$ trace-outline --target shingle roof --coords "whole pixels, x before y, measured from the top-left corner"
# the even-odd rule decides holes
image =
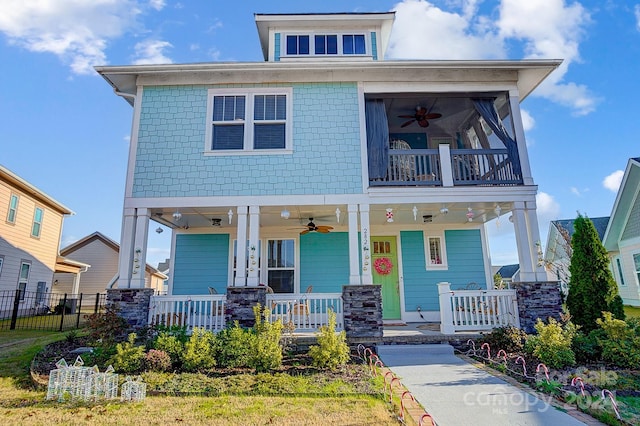
[[[505,265],[500,268],[497,273],[499,273],[502,278],[512,278],[514,275],[519,269],[519,264],[513,264],[509,265]]]
[[[603,240],[604,236],[610,217],[598,217],[596,218],[588,218],[592,221],[601,241]],[[563,220],[556,220],[551,222],[559,227],[566,229],[570,237],[575,233],[573,226],[575,219],[565,219]]]

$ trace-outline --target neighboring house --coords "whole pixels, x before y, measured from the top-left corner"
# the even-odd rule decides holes
[[[340,292],[345,284],[381,284],[384,320],[395,321],[439,320],[438,282],[451,282],[453,288],[464,288],[471,282],[490,288],[493,282],[485,223],[504,213],[513,215],[521,281],[546,280],[544,269],[538,266],[535,242],[539,240],[535,198],[537,190],[530,167],[519,105],[562,61],[555,60],[494,61],[384,60],[394,17],[394,13],[342,13],[338,14],[258,14],[254,15],[265,62],[111,66],[96,69],[133,108],[133,125],[125,192],[119,288],[140,288],[144,285],[134,266],[145,261],[150,220],[172,229],[169,293],[176,295],[206,294],[209,286],[224,294],[227,287],[267,284],[277,293],[301,293],[312,284],[314,293]]]
[[[505,265],[499,268],[496,273],[500,275],[503,282],[504,288],[511,288],[511,283],[519,281],[519,264],[512,264],[510,265]]]
[[[544,257],[544,263],[550,279],[560,281],[563,292],[567,294],[570,277],[569,267],[571,259],[571,239],[574,233],[574,223],[575,219],[551,220],[548,234]],[[602,242],[609,222],[609,217],[597,217],[595,218],[589,218],[592,222]]]
[[[619,293],[625,305],[640,306],[640,157],[629,159],[613,208],[610,220],[603,239],[604,245],[609,253],[614,277],[618,285]]]
[[[106,293],[106,289],[117,282],[119,251],[119,244],[99,232],[95,232],[60,250],[61,256],[69,257],[91,265],[90,269],[82,274],[81,282],[74,279],[73,275],[61,273],[55,273],[54,280],[53,292],[58,293],[93,295]],[[146,265],[144,276],[145,280],[145,287],[152,288],[158,293],[163,292],[163,283],[168,277],[149,265]]]
[[[71,210],[1,165],[0,167],[0,291],[22,289],[21,297],[24,304],[46,304],[46,293],[51,290],[55,271],[64,271],[76,276],[87,266],[78,262],[60,257],[58,253],[64,217],[73,214]],[[25,298],[26,292],[33,292],[35,297]],[[21,308],[31,308],[34,306],[21,306]]]

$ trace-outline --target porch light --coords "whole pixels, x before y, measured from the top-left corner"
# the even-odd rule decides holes
[[[158,227],[155,231],[156,233],[161,234],[163,231],[164,230],[160,227]]]
[[[182,217],[182,214],[178,211],[180,210],[175,210],[177,211],[172,214],[174,215],[172,215],[175,221],[179,221]]]
[[[228,223],[231,224],[232,224],[233,213],[234,212],[230,209],[227,214],[228,214]]]
[[[286,219],[284,220],[289,219],[290,215],[290,213],[286,208],[282,210],[280,214],[281,218]]]
[[[449,210],[446,206],[444,206],[440,209],[440,213],[444,215],[448,214]]]

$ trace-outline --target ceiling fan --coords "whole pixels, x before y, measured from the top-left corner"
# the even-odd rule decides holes
[[[309,218],[309,222],[306,226],[306,227],[307,228],[300,232],[300,236],[306,234],[310,232],[329,233],[333,228],[333,227],[325,225],[317,225],[313,222],[313,218]]]
[[[429,126],[429,121],[427,120],[436,119],[442,117],[442,114],[438,113],[431,113],[424,107],[418,105],[416,108],[416,112],[412,115],[401,115],[397,117],[402,118],[407,118],[411,119],[401,125],[401,128],[403,128],[413,123],[413,122],[417,122],[419,126],[425,128]]]

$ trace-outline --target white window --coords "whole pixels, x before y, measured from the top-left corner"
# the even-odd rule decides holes
[[[286,34],[282,39],[281,52],[284,52],[283,57],[324,57],[329,55],[342,56],[363,56],[370,55],[371,49],[368,45],[365,33],[351,33],[347,34],[331,33],[307,33],[297,34]]]
[[[11,194],[9,205],[7,217],[7,222],[11,223],[15,223],[17,212],[19,198],[16,194]]]
[[[24,300],[26,290],[29,278],[31,264],[26,262],[22,262],[21,264],[19,277],[18,284],[18,290],[20,290],[20,300]]]
[[[267,240],[267,285],[273,289],[274,293],[293,293],[295,280],[295,240]]]
[[[620,257],[615,256],[615,270],[616,274],[618,277],[618,282],[619,282],[621,286],[626,286],[626,284],[624,278],[623,270]]]
[[[209,89],[208,104],[208,121],[205,152],[209,155],[252,154],[266,154],[270,153],[279,154],[292,150],[292,88],[274,89]]]
[[[4,258],[3,256],[0,256],[0,277],[2,274],[2,269]]]
[[[426,265],[426,269],[448,269],[445,242],[443,233],[429,235],[425,234],[424,239],[426,259],[425,258]]]
[[[638,253],[633,255],[635,270],[638,284],[640,285],[640,253]]]
[[[39,238],[41,233],[42,224],[43,218],[43,209],[38,207],[36,207],[34,213],[31,235],[32,237]]]

